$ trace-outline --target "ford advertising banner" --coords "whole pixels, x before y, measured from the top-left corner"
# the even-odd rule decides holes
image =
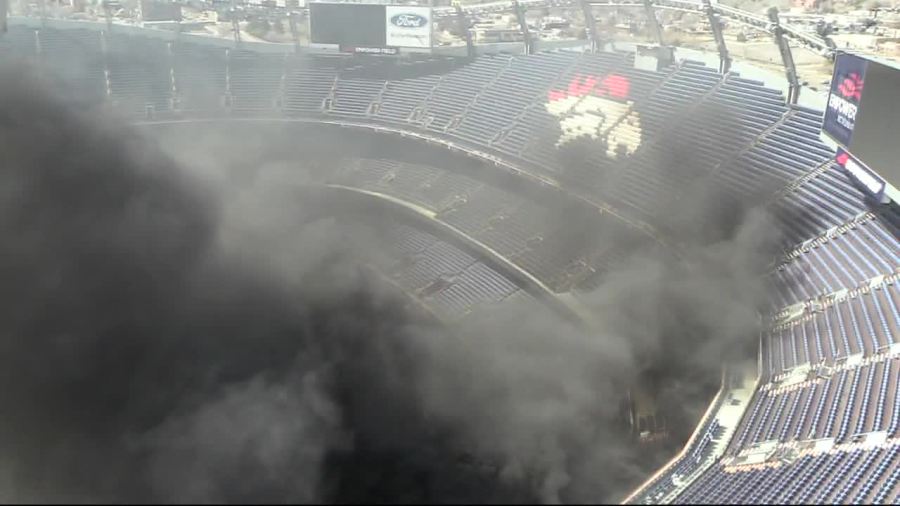
[[[430,7],[408,6],[386,6],[385,13],[386,45],[397,47],[420,48],[432,48],[432,15]]]
[[[850,145],[863,92],[868,61],[855,55],[845,54],[839,54],[835,63],[835,69],[832,80],[830,94],[823,121],[823,131],[841,146],[846,147]]]

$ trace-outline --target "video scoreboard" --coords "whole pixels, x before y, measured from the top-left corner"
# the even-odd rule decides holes
[[[432,11],[431,7],[366,3],[342,3],[314,2],[309,4],[310,42],[311,47],[322,49],[335,49],[342,52],[373,54],[396,54],[401,50],[429,51],[432,46]]]
[[[875,199],[882,202],[893,201],[898,203],[898,192],[892,184],[900,184],[900,66],[872,58],[849,53],[839,53],[836,57],[832,81],[822,127],[822,139],[836,149],[836,160],[852,179]]]

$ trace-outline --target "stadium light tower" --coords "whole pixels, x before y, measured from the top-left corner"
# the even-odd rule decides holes
[[[46,0],[38,0],[39,14],[42,26],[46,25],[47,15],[47,9]],[[106,5],[104,0],[103,5]]]
[[[664,42],[661,28],[655,14],[652,0],[643,0],[643,3],[649,28],[653,37],[660,46],[664,46]]]
[[[231,19],[233,30],[233,35],[235,43],[235,46],[239,46],[241,42],[240,26],[238,16],[238,11],[237,0],[232,0],[232,6],[230,10],[231,14]]]
[[[467,57],[472,58],[475,56],[475,49],[471,31],[471,24],[470,20],[463,10],[460,2],[456,2],[455,5],[456,15],[458,20],[458,24],[461,28],[463,30],[466,42],[467,52]]]
[[[784,30],[780,23],[777,7],[771,7],[767,12],[769,19],[772,24],[771,29],[775,42],[781,55],[789,87],[787,101],[790,104],[796,104],[798,100],[800,91],[800,86],[790,46],[788,41],[784,34]]]
[[[288,14],[288,18],[289,26],[294,44],[295,52],[299,52],[300,48],[300,42],[299,31],[297,21],[297,17],[299,14],[299,12],[295,10],[291,10]]]
[[[113,7],[111,4],[110,0],[103,0],[103,8],[108,31],[112,31],[112,11]],[[46,0],[42,0],[42,4],[46,4]]]
[[[732,61],[724,38],[722,28],[722,22],[718,15],[715,11],[710,0],[703,0],[703,6],[715,40],[720,59],[720,66],[719,70],[722,74],[729,72]]]
[[[8,31],[7,18],[8,11],[9,7],[8,0],[0,0],[0,36]]]
[[[525,14],[525,8],[521,6],[517,0],[513,0],[513,7],[523,36],[525,48],[525,54],[532,54],[534,50],[533,40],[527,22]]]
[[[601,43],[598,31],[596,25],[596,20],[593,13],[592,4],[585,0],[581,0],[580,2],[584,16],[586,26],[590,40],[591,48],[591,52],[596,52],[600,47]]]

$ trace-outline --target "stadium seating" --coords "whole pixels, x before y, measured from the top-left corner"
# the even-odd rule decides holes
[[[818,373],[815,378],[797,386],[780,389],[764,387],[755,398],[732,449],[740,450],[758,443],[776,440],[782,443],[798,441],[832,438],[841,443],[849,442],[850,436],[885,431],[892,433],[897,422],[894,411],[895,401],[891,396],[896,396],[896,379],[900,373],[900,360],[893,359],[871,361],[863,365],[831,370],[830,374]]]
[[[229,50],[228,55],[228,77],[227,95],[232,112],[239,114],[270,112],[276,110],[280,102],[282,81],[285,57],[281,55],[257,54],[252,52],[240,50]]]
[[[472,256],[426,232],[404,225],[392,225],[386,232],[387,244],[393,244],[396,262],[385,267],[385,272],[409,293],[418,294],[432,311],[447,319],[457,318],[477,308],[482,308],[486,305],[499,303],[511,296],[531,298],[514,283]]]
[[[15,25],[8,26],[8,32],[2,37],[0,37],[0,55],[10,55],[14,57],[29,58],[34,58],[37,52],[38,31],[30,27]]]
[[[879,286],[874,289],[862,289],[852,296],[821,307],[816,311],[795,322],[777,327],[765,334],[763,341],[763,360],[766,374],[774,376],[802,365],[833,364],[840,360],[855,355],[870,356],[888,351],[900,339],[900,315],[896,311],[900,298],[896,283]]]
[[[770,279],[772,302],[763,318],[774,323],[761,334],[759,385],[722,458],[701,474],[713,446],[726,444],[711,419],[674,463],[639,492],[635,502],[650,502],[677,493],[677,502],[896,502],[900,493],[900,307],[898,238],[900,215],[870,203],[832,160],[833,153],[818,140],[821,112],[784,104],[781,93],[733,73],[723,75],[697,62],[683,61],[657,72],[634,69],[632,56],[622,52],[482,56],[460,65],[436,59],[398,69],[370,60],[259,53],[248,50],[82,29],[27,28],[14,25],[0,40],[0,53],[35,59],[47,70],[48,82],[75,104],[107,103],[134,120],[223,116],[324,120],[399,128],[494,156],[531,177],[544,179],[558,200],[602,209],[574,228],[560,223],[558,211],[496,181],[439,167],[382,159],[349,159],[329,182],[392,197],[429,210],[439,222],[492,250],[557,293],[591,291],[611,267],[627,259],[635,244],[647,249],[657,244],[646,232],[678,242],[670,204],[692,198],[699,184],[721,203],[760,202],[768,206],[782,235],[783,254],[774,260]],[[381,271],[444,319],[458,318],[478,308],[511,301],[536,301],[509,276],[441,237],[397,223],[387,232],[396,256]],[[596,83],[615,75],[630,82],[628,97],[581,110],[582,97],[555,109],[550,97],[591,82],[583,95],[603,95]],[[602,125],[588,135],[565,136],[594,123]],[[782,322],[773,316],[788,307],[798,314]],[[647,226],[636,232],[632,220]],[[750,459],[765,450],[766,458]]]
[[[35,57],[48,71],[52,87],[77,102],[94,104],[106,99],[108,94],[108,82],[105,74],[106,62],[102,48],[100,33],[86,30],[65,30],[43,29],[36,32],[37,53]],[[30,42],[26,37],[20,42]]]
[[[330,65],[322,65],[311,58],[299,57],[288,57],[286,64],[286,79],[283,102],[284,113],[291,115],[309,115],[314,116],[323,112],[326,99],[330,96],[336,80],[338,70]]]
[[[729,468],[719,465],[690,486],[678,499],[677,503],[698,503],[703,504],[744,502],[769,504],[800,503],[844,503],[863,504],[867,503],[884,504],[897,499],[896,483],[900,445],[894,444],[889,446],[871,449],[851,448],[831,451],[823,454],[802,456],[791,462],[762,467],[749,466],[745,469]]]
[[[632,232],[601,216],[590,218],[591,225],[596,228],[596,236],[592,237],[583,229],[578,229],[579,238],[565,237],[567,228],[559,226],[561,218],[556,218],[554,211],[495,185],[426,165],[384,160],[348,160],[332,177],[332,182],[389,195],[434,211],[439,219],[518,265],[556,291],[565,291],[589,277],[595,279],[611,268],[624,251],[609,244],[634,244],[642,239]],[[613,233],[618,234],[618,241],[600,241],[601,236]]]
[[[129,114],[137,116],[146,115],[150,120],[157,114],[164,115],[173,108],[173,77],[170,50],[167,43],[159,40],[111,34],[106,36],[107,50],[106,63],[109,74],[109,87],[111,100],[113,105]]]
[[[176,92],[176,110],[180,113],[193,115],[214,115],[223,111],[225,102],[226,86],[226,53],[223,49],[187,43],[179,43],[174,45],[174,60],[173,69]]]

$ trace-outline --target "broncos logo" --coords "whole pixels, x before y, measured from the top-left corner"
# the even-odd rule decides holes
[[[851,73],[844,78],[838,87],[839,91],[844,98],[854,98],[857,102],[860,101],[864,83],[861,77],[858,73]]]
[[[633,108],[633,102],[629,100],[630,82],[626,77],[618,74],[611,74],[604,77],[589,75],[575,75],[564,89],[554,89],[549,91],[546,106],[547,112],[558,118],[562,132],[556,143],[558,148],[578,138],[585,137],[606,141],[607,149],[607,156],[612,157],[623,154],[632,154],[641,144],[641,127],[640,116]]]

